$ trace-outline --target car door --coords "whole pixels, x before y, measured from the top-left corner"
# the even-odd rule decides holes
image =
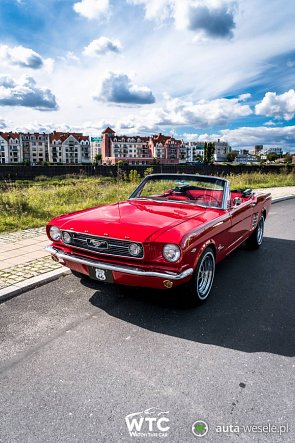
[[[232,206],[229,210],[230,215],[231,219],[231,225],[229,233],[231,246],[230,247],[230,251],[236,247],[244,241],[247,237],[252,225],[253,211],[255,204],[253,197],[237,206]]]

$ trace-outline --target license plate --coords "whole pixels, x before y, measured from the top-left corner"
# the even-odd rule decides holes
[[[89,275],[92,279],[103,282],[112,283],[113,283],[113,276],[112,271],[108,270],[101,269],[93,267],[89,267]]]

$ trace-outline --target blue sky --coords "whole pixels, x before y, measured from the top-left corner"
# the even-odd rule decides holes
[[[89,134],[97,134],[107,125],[111,125],[118,133],[143,134],[159,132],[170,133],[189,140],[222,139],[237,147],[252,146],[256,144],[282,146],[287,150],[295,150],[295,8],[290,1],[239,0],[11,0],[0,0],[0,130],[79,130]]]

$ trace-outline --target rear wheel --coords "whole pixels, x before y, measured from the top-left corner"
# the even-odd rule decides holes
[[[187,285],[187,291],[185,296],[184,303],[187,306],[198,306],[204,303],[208,297],[210,293],[214,278],[215,270],[215,258],[214,253],[211,247],[207,247],[202,254],[200,258],[191,280]]]
[[[257,225],[257,226],[251,235],[246,241],[245,243],[247,248],[251,250],[253,250],[258,249],[261,245],[263,240],[264,230],[264,217],[262,214],[261,216]]]

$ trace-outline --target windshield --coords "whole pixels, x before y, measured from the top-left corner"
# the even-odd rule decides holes
[[[206,207],[212,207],[221,208],[223,203],[223,197],[227,181],[216,177],[196,176],[168,175],[154,175],[146,178],[131,196],[130,198],[145,199],[160,201],[179,202],[186,204],[195,204]]]

